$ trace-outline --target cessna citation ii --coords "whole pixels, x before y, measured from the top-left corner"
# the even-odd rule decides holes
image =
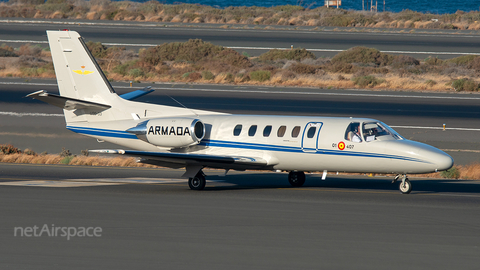
[[[377,120],[365,118],[315,117],[247,115],[238,115],[136,102],[132,100],[151,91],[139,90],[119,96],[115,92],[81,37],[76,31],[47,31],[48,38],[60,95],[52,94],[42,90],[27,95],[64,109],[66,128],[74,132],[120,145],[131,150],[90,150],[94,153],[116,154],[138,157],[140,162],[174,168],[187,168],[183,177],[188,178],[189,187],[194,190],[202,190],[207,182],[201,169],[208,167],[229,170],[276,170],[289,171],[288,180],[293,187],[303,186],[306,172],[323,171],[323,180],[327,171],[365,173],[391,173],[397,175],[393,181],[400,180],[400,191],[405,194],[410,193],[412,186],[406,175],[446,170],[452,167],[453,159],[441,150],[425,144],[405,139],[387,125]]]

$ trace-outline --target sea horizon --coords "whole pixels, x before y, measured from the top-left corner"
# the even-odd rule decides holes
[[[445,1],[433,0],[429,1],[413,0],[395,1],[385,0],[385,6],[383,0],[364,0],[364,10],[370,10],[370,4],[373,3],[373,6],[377,6],[379,12],[385,11],[398,13],[404,10],[410,10],[424,13],[437,14],[453,14],[460,10],[464,12],[476,11],[480,11],[480,1],[463,1],[459,0]],[[266,0],[261,2],[249,0],[185,0],[181,1],[173,0],[164,0],[158,2],[165,4],[194,4],[205,5],[220,8],[248,6],[269,7],[287,5],[297,5],[311,9],[323,6],[324,1],[280,0]],[[362,0],[341,0],[342,4],[340,8],[347,10],[362,10]],[[150,0],[131,0],[134,2],[147,2]],[[122,0],[113,0],[117,2]]]

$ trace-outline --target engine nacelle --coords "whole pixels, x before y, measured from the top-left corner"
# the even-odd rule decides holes
[[[158,119],[153,119],[140,123],[135,127],[126,131],[136,135],[140,139],[152,144],[156,146],[172,148],[185,147],[197,144],[205,137],[205,126],[199,119],[187,118],[156,118]]]

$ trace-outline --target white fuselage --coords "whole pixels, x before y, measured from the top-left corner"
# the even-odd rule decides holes
[[[310,171],[370,172],[375,173],[425,173],[449,169],[453,164],[452,158],[442,151],[431,146],[397,137],[388,136],[380,137],[367,141],[367,134],[361,134],[361,142],[346,138],[346,130],[351,123],[382,123],[373,119],[357,118],[278,116],[250,115],[203,114],[187,116],[193,118],[200,119],[205,125],[205,137],[197,144],[186,147],[170,149],[156,146],[142,140],[124,131],[147,119],[118,121],[112,122],[110,129],[108,121],[103,123],[101,130],[90,125],[90,130],[81,129],[79,125],[69,125],[69,129],[95,138],[124,146],[132,149],[144,151],[166,151],[198,154],[253,157],[260,158],[268,162],[264,169]],[[242,126],[241,130],[234,134],[235,129],[238,125]],[[243,169],[239,166],[232,166],[233,169]],[[316,131],[308,133],[313,126]]]

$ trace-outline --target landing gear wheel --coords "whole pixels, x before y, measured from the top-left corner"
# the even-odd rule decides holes
[[[302,172],[293,171],[289,173],[288,180],[290,184],[294,187],[301,187],[305,182],[305,174],[306,173]]]
[[[406,178],[400,183],[399,187],[399,191],[400,190],[402,194],[409,194],[411,192],[412,188],[412,186],[408,178]]]
[[[206,180],[204,175],[202,171],[200,171],[195,177],[191,178],[189,178],[188,182],[190,189],[195,190],[203,190],[206,184]]]

